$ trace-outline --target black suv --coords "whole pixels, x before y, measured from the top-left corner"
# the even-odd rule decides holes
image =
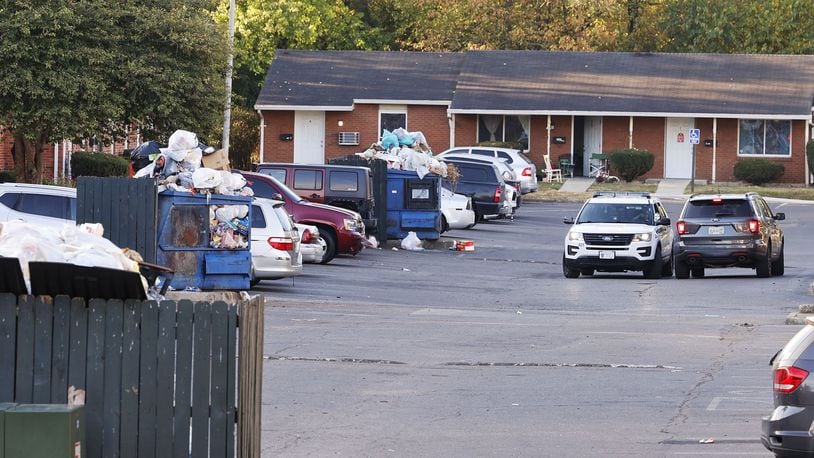
[[[764,199],[756,193],[741,194],[693,195],[687,201],[676,224],[677,234],[675,253],[675,274],[677,278],[704,277],[704,268],[743,267],[755,269],[758,277],[780,276],[784,274],[784,234],[777,221],[785,219],[785,213],[773,213]]]
[[[268,163],[258,163],[254,168],[256,172],[272,176],[295,192],[299,196],[312,202],[322,203],[355,211],[362,216],[367,233],[375,233],[377,228],[371,170],[367,167],[321,164]]]
[[[491,163],[464,159],[442,158],[444,162],[454,164],[458,171],[459,177],[457,183],[452,183],[447,177],[443,181],[443,186],[456,193],[463,194],[471,197],[475,214],[476,221],[482,221],[487,216],[495,215],[499,218],[507,218],[511,213],[511,204],[507,199],[507,195],[504,191],[506,183],[497,167]]]

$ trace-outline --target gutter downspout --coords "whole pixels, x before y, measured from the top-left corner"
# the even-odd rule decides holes
[[[717,169],[717,117],[713,119],[713,138],[712,143],[713,141],[712,148],[713,148],[712,153],[712,183],[716,183]]]
[[[264,136],[266,124],[265,126],[265,120],[261,110],[257,110],[257,112],[260,117],[260,143],[259,162],[264,162]]]
[[[633,136],[634,124],[634,120],[633,116],[629,116],[629,144],[628,148],[631,149],[633,148]]]
[[[811,176],[811,165],[808,160],[807,147],[809,141],[811,137],[811,128],[814,124],[811,119],[806,121],[805,128],[805,137],[804,156],[805,162],[805,181],[806,187],[810,186],[811,182],[810,180]]]
[[[447,116],[448,123],[449,129],[449,148],[453,148],[455,144],[455,115],[450,113],[448,109]]]

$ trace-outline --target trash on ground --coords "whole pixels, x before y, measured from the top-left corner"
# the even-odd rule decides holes
[[[423,251],[422,242],[417,236],[415,232],[409,231],[407,236],[401,241],[401,248],[406,250],[415,251]]]
[[[711,444],[715,442],[713,438],[705,438],[707,439],[703,439],[699,440],[699,443],[702,444]]]

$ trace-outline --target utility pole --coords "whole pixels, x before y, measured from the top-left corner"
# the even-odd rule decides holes
[[[227,70],[225,79],[227,95],[224,113],[224,119],[222,143],[222,148],[226,150],[227,154],[229,150],[230,128],[231,120],[231,103],[232,81],[234,53],[234,39],[235,17],[235,0],[230,0],[229,13],[228,36],[229,50],[227,64]]]

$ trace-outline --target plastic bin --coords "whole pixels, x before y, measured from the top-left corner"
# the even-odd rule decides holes
[[[251,259],[250,245],[237,249],[213,248],[210,243],[212,239],[210,224],[210,206],[225,205],[246,205],[249,209],[248,221],[251,221],[251,197],[216,195],[197,195],[169,191],[158,194],[157,264],[171,269],[174,273],[169,281],[172,288],[181,290],[189,288],[205,290],[246,290],[250,289]],[[250,241],[250,223],[246,228],[246,241]]]
[[[440,196],[441,192],[441,177],[431,174],[426,174],[422,180],[415,171],[387,170],[387,213],[386,230],[388,239],[403,239],[411,230],[421,239],[437,240],[440,236],[441,228]]]
[[[5,417],[5,432],[4,449],[5,457],[56,458],[70,458],[86,456],[84,406],[80,405],[54,404],[19,404],[7,408],[3,413]]]

